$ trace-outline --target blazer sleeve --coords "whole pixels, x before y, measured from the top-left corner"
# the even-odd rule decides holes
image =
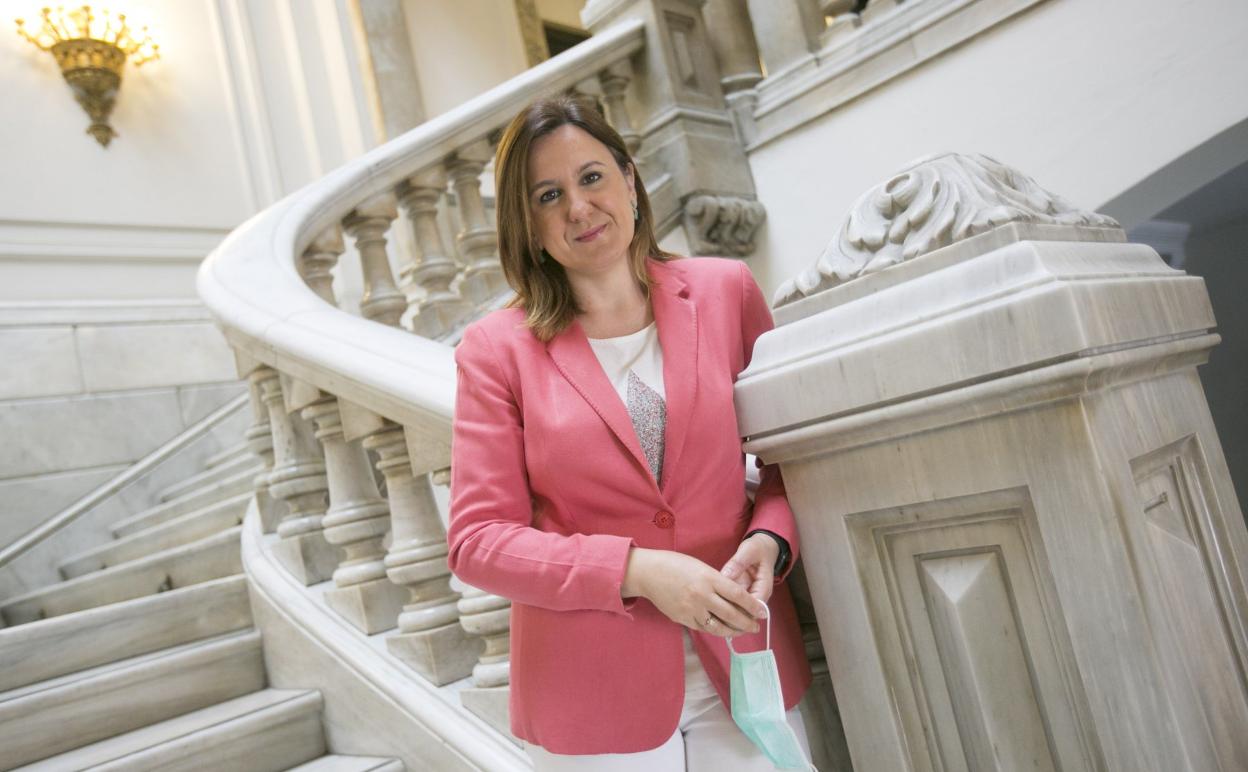
[[[759,458],[760,481],[755,494],[752,517],[746,532],[758,529],[767,530],[779,535],[789,543],[791,556],[783,573],[774,579],[777,584],[785,579],[798,559],[799,553],[799,539],[794,515],[789,505],[780,468],[775,464],[763,464]],[[744,367],[748,367],[757,338],[774,327],[774,322],[768,305],[759,287],[745,264],[741,263],[741,323]]]
[[[557,534],[533,528],[533,504],[525,463],[522,415],[486,332],[475,325],[469,327],[455,352],[457,387],[453,422],[448,566],[457,577],[473,587],[525,604],[557,610],[599,609],[631,616],[628,610],[636,599],[624,600],[620,594],[632,538],[605,534]]]

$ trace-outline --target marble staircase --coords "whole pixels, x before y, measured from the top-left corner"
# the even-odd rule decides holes
[[[0,770],[146,770],[240,769],[398,772],[404,763],[392,758],[327,754],[320,690],[270,688],[261,633],[254,627],[247,583],[240,560],[240,530],[258,461],[241,444],[211,457],[201,471],[155,495],[156,505],[115,525],[114,540],[66,559],[58,566],[65,581],[0,602],[5,627],[0,635]]]
[[[227,499],[250,494],[252,490],[252,482],[258,468],[252,467],[223,479],[210,481],[203,486],[138,513],[113,525],[112,532],[118,538],[134,534],[148,528],[174,519],[186,514],[219,504]]]

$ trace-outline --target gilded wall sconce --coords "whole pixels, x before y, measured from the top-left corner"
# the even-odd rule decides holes
[[[136,33],[128,25],[124,14],[112,15],[107,9],[96,15],[88,5],[66,11],[63,6],[42,9],[40,27],[33,32],[28,30],[23,19],[16,19],[18,33],[42,50],[51,51],[76,99],[92,120],[86,131],[105,147],[117,133],[108,123],[122,79],[122,70],[128,57],[138,66],[159,57],[159,46],[153,43],[145,26]]]

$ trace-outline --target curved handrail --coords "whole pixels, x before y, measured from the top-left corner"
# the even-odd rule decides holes
[[[397,184],[501,126],[526,103],[543,94],[575,86],[605,62],[623,59],[642,49],[645,43],[645,22],[634,20],[623,22],[352,161],[267,208],[233,231],[204,261],[197,278],[198,293],[236,349],[287,374],[425,434],[449,438],[454,395],[455,370],[450,346],[354,316],[327,304],[311,290],[297,272],[296,259],[320,232],[336,223],[362,201],[393,189]]]

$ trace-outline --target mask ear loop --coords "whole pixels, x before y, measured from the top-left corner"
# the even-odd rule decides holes
[[[771,649],[770,640],[770,621],[771,621],[769,608],[765,602],[760,601],[764,609],[766,621],[766,635],[765,640],[766,642],[765,649]],[[733,654],[737,654],[732,644],[732,638],[731,636],[727,638],[727,643],[728,647]]]

